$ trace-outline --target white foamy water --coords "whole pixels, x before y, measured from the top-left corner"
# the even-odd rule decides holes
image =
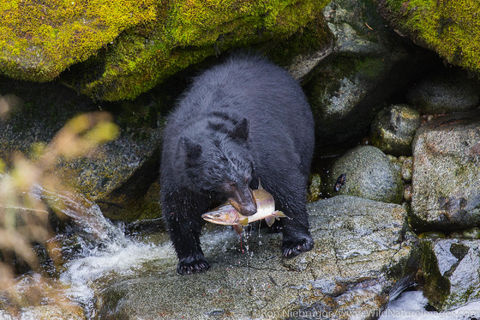
[[[174,258],[175,254],[170,244],[157,245],[126,239],[120,244],[113,242],[109,244],[101,249],[96,249],[83,253],[84,257],[79,257],[70,261],[65,265],[66,271],[61,274],[60,281],[70,286],[66,293],[73,300],[79,302],[83,305],[87,306],[92,303],[94,296],[94,292],[92,288],[95,281],[113,272],[117,275],[130,275],[142,267],[143,263],[157,259]]]
[[[399,297],[389,303],[387,308],[380,317],[379,320],[412,320],[416,319],[427,320],[469,320],[478,318],[480,315],[480,301],[476,302],[472,302],[455,310],[446,312],[437,312],[424,310],[426,305],[427,305],[428,301],[423,295],[422,291],[408,291],[402,293]]]

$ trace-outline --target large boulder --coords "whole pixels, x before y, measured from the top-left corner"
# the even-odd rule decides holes
[[[327,192],[336,195],[350,195],[378,201],[397,203],[402,202],[403,188],[400,172],[380,149],[372,146],[359,146],[350,150],[335,161],[329,171],[326,185],[328,189]],[[341,175],[345,175],[343,183],[339,182]]]
[[[466,0],[461,2],[453,1],[442,1],[420,0],[415,1],[393,0],[376,0],[383,15],[400,35],[407,36],[417,44],[433,50],[450,63],[478,72],[480,68],[480,27],[478,23],[478,14],[480,14],[480,3],[475,0]]]
[[[405,283],[400,279],[407,279],[415,269],[414,240],[406,231],[406,212],[401,206],[346,196],[340,196],[308,204],[312,235],[315,241],[315,249],[290,260],[282,260],[280,252],[281,238],[279,234],[252,234],[247,241],[247,251],[244,255],[238,250],[239,240],[233,231],[209,231],[202,238],[207,259],[211,262],[211,269],[205,273],[188,276],[180,276],[175,273],[176,258],[172,252],[145,265],[143,270],[121,277],[105,277],[107,281],[93,281],[98,297],[99,316],[103,319],[147,319],[160,317],[176,319],[185,318],[207,319],[213,317],[256,318],[295,318],[304,315],[321,315],[323,311],[336,315],[340,319],[369,319],[381,309],[388,300],[388,294],[392,288]]]
[[[438,118],[426,123],[417,130],[417,134],[413,146],[414,169],[412,180],[413,193],[412,198],[412,221],[417,228],[424,229],[428,228],[450,230],[469,228],[480,225],[480,114],[476,112],[455,114]]]
[[[127,1],[112,1],[103,2],[77,1],[29,2],[25,4],[5,4],[0,6],[3,22],[0,30],[0,72],[13,78],[36,81],[49,81],[55,78],[63,71],[80,62],[85,62],[78,66],[72,67],[69,73],[63,77],[63,81],[80,92],[100,100],[112,100],[131,99],[148,90],[167,77],[203,59],[232,47],[288,38],[310,22],[314,21],[327,1],[304,0],[276,1],[266,4],[262,1],[233,1],[209,3],[185,0],[168,3],[159,0]]]
[[[480,83],[473,79],[469,78],[467,73],[456,70],[444,70],[441,72],[437,72],[430,74],[409,90],[407,94],[407,98],[410,104],[422,113],[431,113],[429,114],[467,111],[474,108],[478,107],[480,100]]]

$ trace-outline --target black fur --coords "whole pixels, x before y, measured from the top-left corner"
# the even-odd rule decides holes
[[[177,107],[168,119],[164,134],[161,173],[161,198],[163,211],[172,241],[179,259],[177,270],[180,274],[185,274],[203,271],[209,268],[201,250],[199,238],[202,223],[201,214],[209,210],[214,203],[224,201],[228,198],[239,198],[240,208],[248,214],[253,213],[247,187],[257,187],[259,177],[263,187],[274,196],[277,209],[283,211],[289,218],[283,219],[283,255],[287,257],[294,256],[313,247],[313,241],[308,230],[308,218],[305,206],[307,182],[314,145],[314,124],[310,108],[298,83],[284,70],[259,57],[253,56],[236,56],[198,76],[181,98]]]

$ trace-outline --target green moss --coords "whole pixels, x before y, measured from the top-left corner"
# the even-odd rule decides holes
[[[321,10],[328,1],[304,0],[247,1],[243,0],[190,0],[172,1],[150,0],[80,0],[68,1],[54,0],[46,2],[11,0],[0,4],[0,11],[3,19],[0,28],[0,72],[14,78],[36,81],[48,81],[54,79],[65,69],[78,62],[85,62],[83,76],[66,77],[66,82],[83,93],[97,99],[110,100],[131,99],[146,91],[167,77],[209,56],[234,46],[242,46],[274,39],[285,39],[319,16]]]
[[[438,266],[438,262],[432,247],[432,243],[428,241],[422,241],[420,246],[421,254],[421,269],[422,269],[425,282],[424,287],[424,295],[428,298],[430,303],[435,307],[440,308],[444,303],[450,293],[450,284],[448,280],[441,275]]]
[[[402,0],[379,0],[382,6],[388,11],[388,15],[392,24],[403,32],[411,35],[416,42],[436,51],[450,63],[455,64],[476,71],[480,71],[480,19],[477,18],[480,13],[480,3],[476,0],[461,0],[455,1],[439,0],[412,0],[408,1]]]
[[[54,78],[67,67],[74,63],[85,60],[99,49],[115,39],[121,31],[142,22],[151,21],[156,18],[156,11],[153,0],[75,0],[71,1],[53,0],[45,2],[12,0],[0,2],[0,12],[2,16],[2,23],[0,27],[0,71],[12,77],[25,80],[48,81]]]
[[[105,57],[96,62],[103,73],[89,75],[83,79],[68,79],[72,86],[79,89],[82,93],[98,99],[111,101],[125,99],[132,99],[151,88],[166,78],[183,69],[221,51],[237,46],[244,46],[273,40],[286,39],[320,15],[320,11],[327,1],[266,1],[242,1],[238,0],[222,1],[212,1],[208,5],[203,1],[185,1],[172,2],[172,5],[159,8],[159,14],[163,19],[147,26],[141,30],[133,29],[124,32],[106,52]]]

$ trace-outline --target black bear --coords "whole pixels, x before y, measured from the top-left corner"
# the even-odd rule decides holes
[[[283,256],[290,257],[312,249],[313,241],[309,232],[308,216],[306,210],[306,190],[314,144],[314,124],[310,107],[300,86],[286,71],[258,56],[238,55],[230,58],[225,62],[206,71],[196,78],[179,100],[177,107],[168,118],[164,133],[161,169],[161,197],[162,209],[171,239],[179,259],[177,273],[184,274],[200,272],[210,268],[202,252],[199,237],[203,222],[201,214],[211,209],[213,205],[228,200],[242,215],[251,215],[257,212],[251,189],[257,187],[259,178],[264,188],[274,196],[277,210],[283,211],[289,218],[282,219],[283,242],[282,247]]]

